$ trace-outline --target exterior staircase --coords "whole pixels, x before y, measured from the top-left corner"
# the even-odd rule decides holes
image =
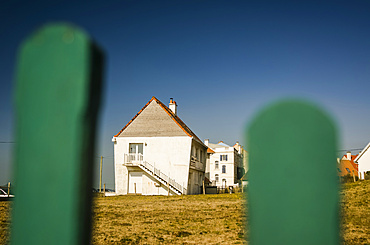
[[[143,160],[143,158],[142,154],[138,153],[139,154],[133,154],[129,153],[131,154],[125,154],[125,158],[124,164],[127,166],[134,166],[138,167],[144,171],[146,173],[151,176],[163,185],[169,187],[170,190],[174,193],[178,195],[182,195],[187,193],[187,189],[165,174],[151,164]]]

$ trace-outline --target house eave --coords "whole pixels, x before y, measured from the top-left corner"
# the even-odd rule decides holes
[[[357,163],[358,163],[358,161],[362,156],[369,148],[370,146],[370,141],[367,145],[359,154],[355,159],[354,162]]]

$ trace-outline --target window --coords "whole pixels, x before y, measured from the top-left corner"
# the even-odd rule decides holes
[[[219,180],[219,175],[217,173],[215,176],[215,181],[218,182]]]
[[[339,172],[343,172],[338,168],[337,168]]]
[[[220,155],[220,161],[227,161],[228,160],[227,155]]]
[[[217,161],[215,161],[215,169],[219,169],[219,162]]]
[[[143,143],[129,143],[129,153],[139,153],[143,154]]]
[[[143,143],[129,143],[129,150],[128,159],[126,159],[130,162],[135,161],[142,161],[143,159]]]
[[[222,165],[222,173],[226,173],[226,165]]]
[[[348,169],[350,168],[347,168],[345,169],[349,172],[347,173],[351,173],[352,172]]]

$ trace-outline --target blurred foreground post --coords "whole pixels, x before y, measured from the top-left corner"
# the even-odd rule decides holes
[[[16,134],[15,167],[16,194],[12,216],[11,244],[90,244],[90,234],[93,157],[97,113],[100,102],[100,93],[102,80],[103,62],[103,54],[84,32],[70,25],[57,24],[46,26],[37,31],[22,43],[18,56],[15,97],[16,107]]]
[[[339,244],[339,196],[338,179],[336,171],[336,130],[332,122],[324,112],[314,106],[304,102],[287,100],[273,105],[262,111],[252,122],[248,131],[248,140],[250,162],[248,194],[249,214],[249,226],[250,232],[249,240],[251,245],[274,244],[282,244],[286,245],[295,244],[306,245],[319,244],[326,245]]]

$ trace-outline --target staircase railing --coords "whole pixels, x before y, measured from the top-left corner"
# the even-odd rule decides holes
[[[153,165],[148,162],[143,160],[143,155],[140,153],[131,153],[127,154],[124,154],[124,163],[143,168],[153,176],[159,179],[166,184],[169,184],[169,186],[182,194],[186,193],[187,189],[182,186],[182,185],[178,183],[173,179],[172,179]]]

